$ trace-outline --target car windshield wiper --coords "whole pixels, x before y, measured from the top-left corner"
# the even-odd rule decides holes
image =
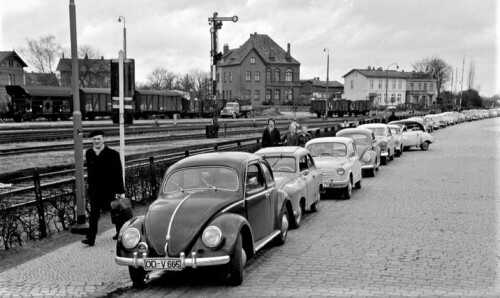
[[[277,160],[276,158],[276,160],[271,167],[272,168],[274,169],[274,167],[278,162],[279,160],[283,158],[283,157],[282,153]]]
[[[177,188],[178,187],[181,192],[184,192],[184,189],[178,184],[172,181],[169,180],[166,182],[174,184]]]
[[[213,190],[218,190],[216,189],[218,188],[210,184],[202,177],[203,178],[201,178],[204,183],[210,188],[215,189]]]

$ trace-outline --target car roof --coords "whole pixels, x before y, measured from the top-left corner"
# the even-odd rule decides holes
[[[407,125],[412,124],[420,126],[418,127],[424,128],[423,124],[421,122],[413,120],[398,120],[400,121],[396,121],[389,123],[392,124],[398,124]]]
[[[311,140],[306,143],[306,147],[310,144],[320,143],[331,142],[336,142],[347,143],[354,142],[352,138],[346,137],[319,137],[321,138],[316,138]]]
[[[387,124],[381,123],[371,123],[367,124],[363,124],[357,127],[360,128],[380,128],[387,127]]]
[[[308,151],[308,150],[302,147],[296,146],[282,146],[278,147],[271,147],[263,148],[254,153],[258,155],[269,154],[287,154],[289,155],[298,154],[303,151]]]
[[[183,159],[170,167],[169,170],[170,171],[180,168],[199,166],[227,166],[235,169],[239,169],[243,165],[253,160],[258,160],[262,157],[251,153],[245,152],[229,151],[231,152],[216,152],[206,153],[190,156]]]
[[[349,134],[358,133],[367,134],[371,136],[372,135],[372,131],[366,128],[362,128],[356,127],[358,128],[346,128],[341,130],[336,133],[336,136],[341,136],[344,134]]]

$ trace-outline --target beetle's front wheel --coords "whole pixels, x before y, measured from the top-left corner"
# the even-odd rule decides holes
[[[241,285],[243,278],[243,267],[246,261],[246,255],[242,247],[242,237],[239,233],[238,236],[234,250],[234,251],[230,259],[229,268],[229,273],[228,284],[235,286]]]
[[[428,150],[429,146],[429,142],[427,141],[421,144],[421,150],[426,151]]]
[[[280,246],[281,245],[283,245],[286,241],[288,233],[289,224],[288,215],[288,211],[286,207],[287,206],[284,206],[284,210],[282,214],[282,216],[280,228],[280,233],[277,237],[276,240],[276,244]]]
[[[139,287],[137,288],[144,287],[145,285],[145,278],[147,274],[147,273],[142,267],[136,268],[132,266],[129,266],[129,274],[132,281],[134,287]]]

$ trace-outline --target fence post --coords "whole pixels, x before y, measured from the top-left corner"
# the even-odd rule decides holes
[[[35,172],[33,176],[34,183],[35,189],[35,194],[37,205],[36,203],[38,214],[38,220],[39,226],[40,238],[47,238],[47,231],[45,219],[44,210],[42,199],[42,195],[40,181],[40,177],[38,172]]]
[[[154,157],[152,156],[150,157],[149,158],[149,163],[150,179],[151,191],[151,195],[153,198],[156,192],[156,183],[154,167]]]

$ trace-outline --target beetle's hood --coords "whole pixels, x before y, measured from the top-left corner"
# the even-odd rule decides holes
[[[210,218],[224,207],[232,202],[233,192],[219,191],[202,191],[190,193],[177,193],[174,195],[170,195],[165,199],[158,199],[151,205],[146,215],[144,224],[146,237],[151,249],[155,251],[159,255],[164,255],[166,239],[171,221],[170,234],[170,239],[168,247],[168,255],[173,256],[178,256],[182,252],[188,253],[198,236],[202,233],[202,229]]]
[[[319,157],[315,157],[314,160],[316,167],[320,170],[331,169],[335,169],[339,167],[341,165],[350,161],[347,157],[337,157],[321,156]]]
[[[362,158],[363,154],[369,149],[372,147],[370,145],[366,145],[356,144],[356,150],[359,157]]]

